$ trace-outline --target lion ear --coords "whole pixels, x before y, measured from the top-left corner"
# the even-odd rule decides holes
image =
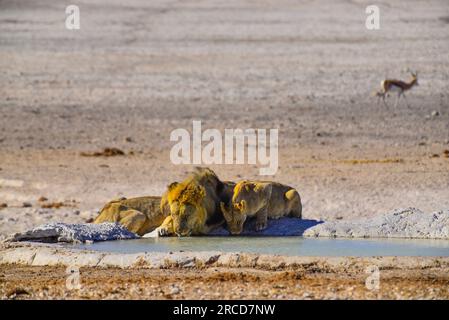
[[[226,207],[224,202],[220,202],[220,205],[223,215],[225,218],[230,216],[230,212]]]
[[[174,182],[170,184],[167,186],[167,188],[170,192],[171,191],[179,185],[179,184],[178,182]]]

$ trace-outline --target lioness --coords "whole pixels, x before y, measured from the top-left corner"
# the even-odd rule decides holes
[[[259,231],[267,228],[267,218],[276,219],[285,216],[291,216],[301,218],[302,214],[302,208],[301,199],[298,192],[293,188],[279,183],[273,182],[243,181],[235,185],[233,196],[227,207],[224,202],[220,203],[222,211],[230,233],[236,235],[242,232],[245,220],[249,217],[256,217],[256,230]]]
[[[164,221],[160,227],[156,229],[159,236],[173,235],[184,236],[207,234],[211,230],[224,222],[223,216],[220,209],[220,201],[226,201],[226,199],[230,199],[235,183],[231,182],[222,182],[213,171],[207,168],[197,168],[187,179],[182,182],[175,182],[169,185],[166,194],[167,203],[170,209],[170,214]]]
[[[123,198],[111,201],[105,205],[98,216],[93,223],[112,222],[118,222],[130,231],[142,235],[152,231],[159,226],[170,213],[169,207],[166,201],[166,194],[162,197],[152,196],[146,196],[127,199]]]

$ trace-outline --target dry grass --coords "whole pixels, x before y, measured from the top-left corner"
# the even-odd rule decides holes
[[[352,159],[344,160],[340,161],[343,163],[350,164],[368,164],[377,163],[381,164],[390,163],[404,163],[404,160],[400,158],[386,158],[384,159]]]
[[[120,149],[116,148],[105,148],[101,151],[91,152],[81,152],[80,155],[86,157],[104,157],[121,156],[125,155],[125,152]]]

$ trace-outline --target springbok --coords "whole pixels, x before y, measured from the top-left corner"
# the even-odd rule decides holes
[[[385,105],[388,106],[384,98],[391,92],[396,92],[398,93],[396,101],[394,107],[398,105],[400,97],[403,96],[405,100],[408,107],[409,105],[405,95],[405,91],[410,90],[413,86],[418,85],[417,73],[411,72],[412,79],[408,83],[400,80],[386,79],[381,82],[381,91],[375,92],[374,96],[378,97],[378,102],[381,97]]]

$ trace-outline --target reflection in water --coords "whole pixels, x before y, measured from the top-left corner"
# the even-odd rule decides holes
[[[147,252],[205,251],[245,252],[297,256],[449,256],[449,240],[401,239],[340,239],[318,238],[286,237],[189,237],[183,238],[169,237],[167,238],[150,238],[134,240],[126,240],[99,242],[89,245],[84,244],[66,245],[74,248],[112,252],[128,253]]]

